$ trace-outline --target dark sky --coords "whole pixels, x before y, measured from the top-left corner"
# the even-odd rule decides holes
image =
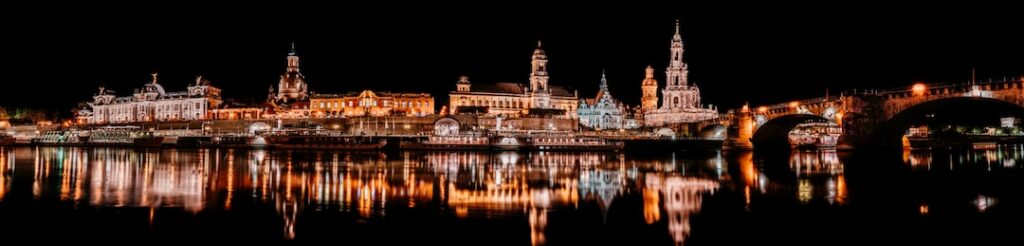
[[[366,89],[400,91],[429,91],[442,103],[459,75],[469,75],[473,83],[528,80],[530,54],[540,38],[550,59],[551,83],[578,89],[581,96],[590,97],[596,92],[601,70],[606,68],[612,94],[629,104],[638,104],[645,65],[655,66],[658,80],[663,84],[674,20],[680,17],[691,81],[702,87],[703,101],[732,109],[749,100],[752,104],[781,102],[824,95],[827,87],[833,92],[855,88],[888,88],[908,86],[914,82],[968,81],[973,66],[980,78],[1024,75],[1024,17],[1010,9],[975,10],[969,9],[876,11],[829,9],[810,11],[795,6],[772,11],[756,8],[743,10],[681,6],[654,6],[626,9],[614,8],[545,10],[496,7],[474,10],[416,10],[387,10],[380,8],[281,8],[256,11],[175,9],[169,10],[46,11],[26,18],[5,17],[7,58],[17,65],[6,74],[8,84],[16,83],[26,91],[0,96],[0,105],[45,108],[67,112],[75,103],[89,99],[100,84],[125,95],[148,81],[151,72],[160,72],[162,84],[169,90],[181,90],[198,75],[205,75],[230,98],[262,100],[284,69],[289,43],[295,41],[302,59],[302,70],[314,92],[333,93]]]

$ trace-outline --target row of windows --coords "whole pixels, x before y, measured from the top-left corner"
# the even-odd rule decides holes
[[[461,104],[464,106],[475,106],[490,107],[513,108],[523,108],[530,107],[528,103],[521,101],[511,101],[503,100],[505,101],[497,100],[467,100],[463,99]]]
[[[97,122],[104,122],[106,118],[110,118],[112,122],[126,122],[137,121],[137,119],[130,114],[126,115],[120,115],[105,117],[101,115],[98,115],[95,117]],[[194,113],[193,118],[188,118],[189,115],[185,114],[180,114],[182,115],[177,114],[157,115],[155,120],[163,120],[194,119],[202,119],[202,115],[199,113]]]
[[[459,106],[475,106],[486,107],[509,108],[525,108],[530,107],[529,103],[521,101],[511,101],[489,100],[467,100],[463,99]],[[573,110],[575,105],[563,105],[559,108],[570,111]]]
[[[320,108],[338,108],[351,107],[356,106],[355,101],[348,101],[346,106],[345,102],[340,103],[336,101],[334,102],[320,102],[319,105]],[[429,107],[430,104],[428,102],[414,101],[399,101],[398,106],[400,108],[414,107],[416,108],[425,107]],[[374,107],[378,106],[378,101],[370,99],[358,100],[358,106],[363,107]],[[383,107],[389,107],[389,100],[380,101]]]

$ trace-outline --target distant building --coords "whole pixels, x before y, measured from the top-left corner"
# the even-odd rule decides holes
[[[263,108],[258,105],[255,105],[230,101],[225,101],[218,107],[210,110],[211,119],[222,120],[242,120],[259,119],[263,118],[264,112]]]
[[[596,129],[630,129],[639,127],[637,121],[630,116],[630,110],[624,104],[613,98],[608,90],[607,79],[603,72],[598,92],[595,98],[580,100],[580,104],[578,109],[579,123],[585,127]]]
[[[654,77],[655,70],[652,66],[648,66],[645,70],[645,78],[642,82],[642,88],[641,109],[643,112],[647,112],[655,110],[658,108],[658,93],[657,95],[658,81]]]
[[[687,65],[683,60],[683,44],[679,30],[678,20],[676,26],[676,31],[671,42],[670,62],[667,71],[666,87],[662,91],[662,101],[660,108],[644,112],[644,126],[659,126],[668,124],[693,122],[717,117],[717,111],[713,106],[702,106],[699,87],[688,83],[688,72]],[[649,81],[653,81],[653,70],[648,69],[650,75],[644,81],[644,98],[649,100],[651,96],[649,92],[650,88]],[[645,100],[645,109],[653,106]]]
[[[549,78],[547,68],[547,57],[539,42],[532,56],[530,80],[529,86],[518,83],[506,82],[491,84],[471,84],[467,76],[460,77],[455,91],[450,92],[449,108],[452,113],[482,113],[494,115],[506,115],[515,117],[530,114],[545,114],[573,118],[577,117],[578,98],[576,94],[560,86],[549,85]]]
[[[157,74],[153,73],[151,82],[136,90],[132,96],[117,97],[114,92],[100,87],[99,92],[93,97],[93,101],[88,104],[90,108],[80,110],[76,114],[92,116],[87,118],[89,124],[112,124],[159,121],[183,121],[208,119],[210,110],[219,106],[222,101],[220,96],[221,90],[210,85],[209,81],[202,78],[201,76],[197,77],[195,84],[188,86],[186,91],[172,92],[166,92],[157,80]]]
[[[339,94],[314,94],[310,100],[311,116],[317,118],[329,118],[363,116],[386,116],[391,115],[414,116],[423,116],[435,113],[434,97],[427,93],[408,93],[374,92],[367,89],[359,93]]]
[[[1000,117],[1001,127],[1008,128],[1012,128],[1017,126],[1020,122],[1019,118],[1013,117],[1002,117],[1001,119]]]

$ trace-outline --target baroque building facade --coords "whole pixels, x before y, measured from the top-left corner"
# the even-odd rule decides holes
[[[676,30],[671,42],[670,61],[666,73],[666,85],[662,92],[661,104],[659,108],[644,112],[644,126],[660,126],[669,124],[694,122],[717,117],[717,110],[711,105],[705,106],[701,104],[700,90],[697,86],[688,83],[688,68],[683,59],[683,44],[677,20]],[[653,80],[653,69],[648,69],[648,79],[644,79],[644,99],[651,99],[648,91],[651,87],[648,83]],[[651,104],[647,103],[644,108],[650,108]]]
[[[579,122],[582,126],[593,129],[632,129],[640,127],[637,120],[632,117],[629,108],[619,101],[612,97],[608,89],[607,78],[603,72],[602,75],[598,93],[594,98],[580,100],[580,104],[578,108]]]
[[[270,87],[268,94],[266,116],[274,118],[308,118],[310,115],[308,86],[303,75],[300,71],[299,62],[300,60],[295,49],[295,45],[293,42],[287,57],[287,65],[285,73],[280,76],[276,93],[273,86]]]
[[[299,57],[295,49],[295,44],[292,43],[290,52],[288,54],[286,72],[280,77],[276,99],[280,101],[295,101],[307,99],[308,94],[308,90],[305,78],[300,72],[299,61]]]
[[[391,115],[410,116],[424,116],[436,113],[434,99],[429,93],[408,93],[374,92],[369,89],[358,93],[354,92],[346,94],[314,94],[310,99],[311,116],[317,118],[330,118],[364,116],[387,116]]]
[[[528,85],[511,82],[506,82],[491,84],[471,84],[468,76],[461,76],[456,84],[456,90],[449,93],[449,109],[452,114],[473,112],[516,117],[531,114],[545,114],[568,118],[577,118],[578,95],[563,87],[549,84],[549,80],[547,64],[548,60],[545,52],[539,43],[532,56],[531,71]]]
[[[652,111],[658,108],[658,94],[657,96],[658,81],[654,77],[655,71],[653,67],[649,65],[645,70],[645,78],[642,83],[642,88],[641,109],[643,112]]]
[[[212,86],[209,81],[199,76],[194,84],[188,86],[186,91],[168,92],[158,83],[157,74],[153,73],[151,82],[136,90],[134,95],[117,97],[113,91],[100,87],[99,92],[93,97],[93,101],[89,103],[89,112],[82,112],[78,114],[87,114],[88,124],[114,124],[161,121],[179,121],[202,120],[211,118],[210,112],[221,104],[220,89]]]

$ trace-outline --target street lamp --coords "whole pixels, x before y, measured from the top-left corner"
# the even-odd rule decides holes
[[[912,91],[914,96],[920,96],[924,95],[927,89],[927,87],[925,84],[921,83],[917,83],[912,86]]]

